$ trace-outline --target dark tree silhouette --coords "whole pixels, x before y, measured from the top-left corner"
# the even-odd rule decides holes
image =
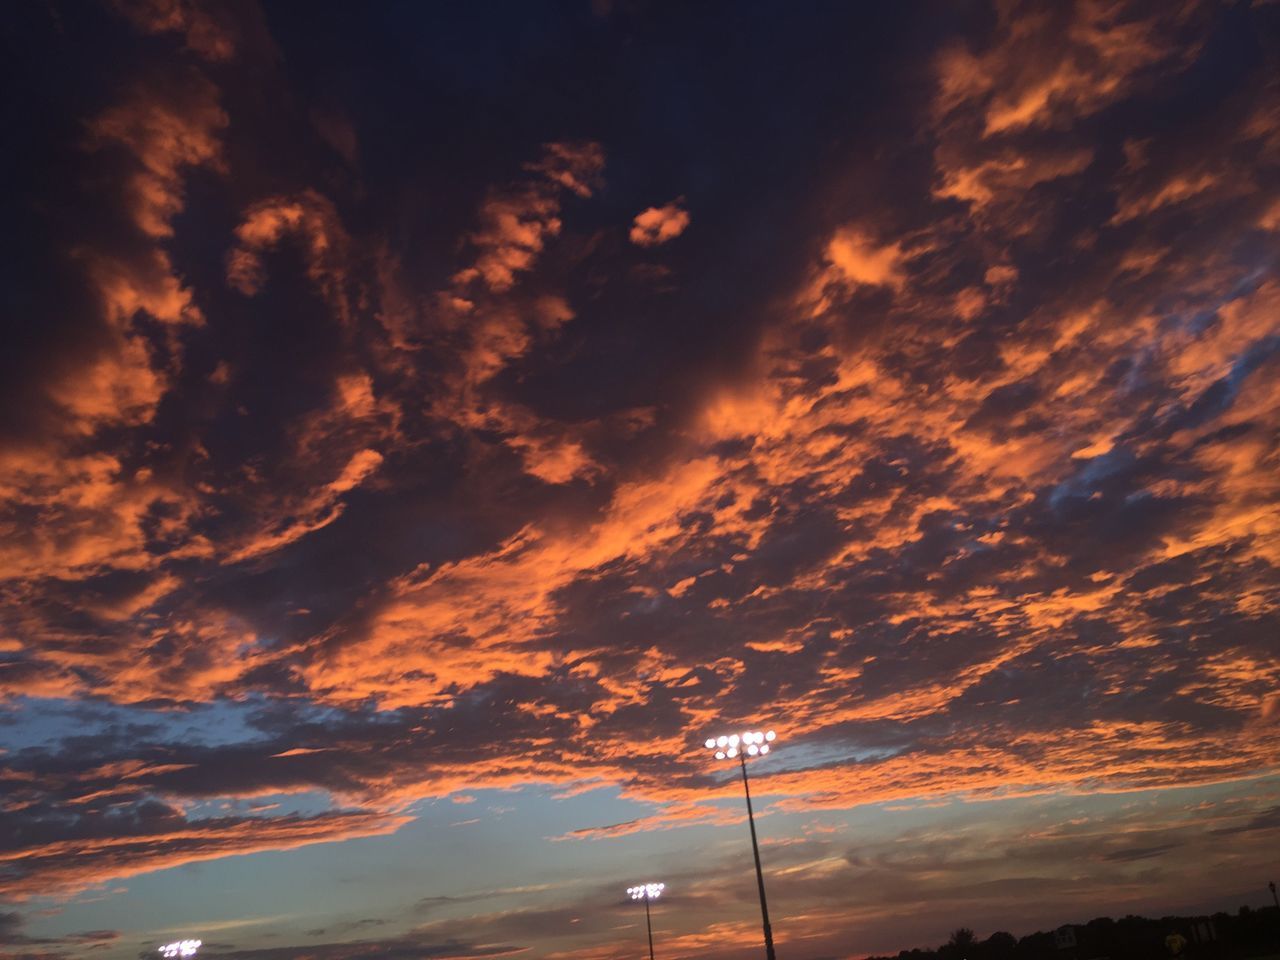
[[[960,927],[953,932],[948,943],[940,952],[950,960],[966,960],[973,955],[973,949],[976,943],[976,936],[972,929],[965,927]]]
[[[977,940],[973,929],[962,927],[953,931],[949,943],[950,946],[960,949],[967,949],[973,946]]]
[[[962,928],[955,931],[948,942],[935,949],[904,949],[898,953],[895,960],[1063,960],[1075,954],[1082,958],[1107,957],[1117,960],[1170,960],[1167,940],[1173,933],[1187,941],[1181,956],[1194,960],[1241,960],[1263,956],[1280,959],[1275,950],[1280,943],[1280,908],[1270,905],[1242,909],[1238,914],[1219,912],[1212,915],[1168,916],[1153,918],[1130,915],[1121,918],[1101,917],[1073,926],[1079,949],[1065,953],[1057,947],[1054,932],[1038,931],[1014,940],[1012,935],[1000,931],[977,943],[972,930]],[[1207,922],[1212,922],[1212,943],[1200,943],[1199,933]],[[887,956],[869,960],[892,960]]]
[[[990,960],[1005,960],[1014,956],[1016,951],[1018,941],[1012,934],[1004,931],[996,931],[982,945],[982,955]]]

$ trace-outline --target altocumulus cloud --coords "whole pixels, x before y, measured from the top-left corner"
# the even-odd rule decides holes
[[[679,237],[688,227],[691,219],[689,212],[682,207],[682,200],[677,200],[660,207],[650,207],[635,216],[629,235],[631,242],[639,246],[646,247],[657,246]]]
[[[7,319],[0,434],[1,893],[28,913],[0,924],[25,952],[76,951],[75,900],[151,871],[303,847],[339,866],[356,841],[404,830],[444,797],[549,787],[574,804],[607,787],[624,807],[553,831],[555,858],[739,823],[738,793],[692,750],[709,726],[777,716],[787,750],[759,768],[781,910],[808,917],[815,952],[897,944],[931,903],[995,924],[1002,910],[1038,923],[1046,896],[1081,913],[1150,896],[1195,905],[1210,880],[1234,894],[1275,833],[1280,545],[1280,275],[1280,88],[1271,51],[1280,8],[1029,3],[966,18],[804,11],[782,24],[744,8],[740,41],[709,72],[703,54],[723,31],[655,9],[587,12],[533,28],[527,11],[483,28],[385,10],[338,29],[321,11],[301,30],[287,11],[184,2],[29,15],[32,41],[11,65],[32,93],[16,170],[17,292],[26,306]],[[410,902],[371,916],[211,945],[223,956],[608,955],[624,916],[602,892],[613,877],[531,892],[422,924]],[[672,948],[729,957],[756,937],[738,861],[712,853],[669,883],[685,900]],[[650,102],[626,50],[660,53],[680,97]],[[563,63],[590,69],[603,49],[620,64],[590,97],[566,97]],[[326,910],[357,886],[309,873]],[[819,101],[787,65],[801,55],[823,81]],[[831,826],[870,815],[856,847]],[[60,901],[68,917],[37,917],[44,897]]]

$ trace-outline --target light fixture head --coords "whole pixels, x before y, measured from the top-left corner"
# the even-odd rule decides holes
[[[769,744],[775,740],[777,735],[775,731],[747,730],[737,733],[709,738],[704,742],[707,749],[712,750],[716,760],[734,759],[742,755],[754,757],[767,754],[770,749]]]
[[[188,958],[196,956],[197,952],[202,945],[202,941],[198,939],[184,939],[159,946],[158,950],[163,958]]]

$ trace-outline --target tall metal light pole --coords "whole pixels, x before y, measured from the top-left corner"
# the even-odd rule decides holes
[[[665,887],[663,882],[654,883],[650,882],[628,888],[627,892],[631,899],[644,901],[648,937],[649,955],[650,960],[655,960],[649,902],[660,897]]]
[[[713,751],[717,760],[738,758],[740,764],[746,799],[761,909],[766,953],[766,960],[776,960],[768,910],[749,787],[746,760],[748,756],[756,757],[769,754],[770,745],[776,738],[775,732],[770,730],[766,732],[752,731],[707,739],[705,743],[706,748]]]

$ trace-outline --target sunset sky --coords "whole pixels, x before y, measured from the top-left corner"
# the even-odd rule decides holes
[[[779,737],[751,773],[779,960],[826,960],[942,942],[956,926],[1020,934],[1107,914],[1213,911],[1269,903],[1280,818],[1280,2],[761,2],[351,3],[166,0],[33,0],[3,9],[3,344],[0,354],[0,958],[132,960],[170,939],[201,937],[204,958],[637,960],[646,953],[643,912],[624,890],[647,879],[668,884],[653,916],[659,960],[761,958],[760,918],[740,781],[702,747],[705,736],[760,725]]]

